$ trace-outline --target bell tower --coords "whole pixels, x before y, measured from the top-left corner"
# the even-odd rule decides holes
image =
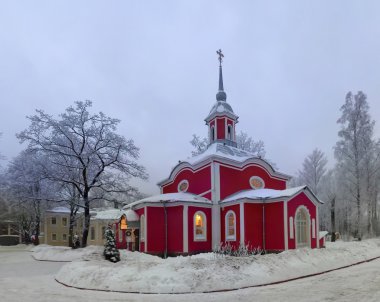
[[[227,96],[224,90],[223,82],[222,65],[223,58],[224,56],[220,48],[217,52],[219,63],[219,87],[218,91],[216,95],[216,102],[213,106],[209,114],[205,120],[207,127],[208,125],[209,139],[209,144],[212,144],[216,142],[225,144],[230,146],[237,147],[236,138],[236,134],[235,127],[238,120],[238,116],[233,112],[232,107],[226,102]]]

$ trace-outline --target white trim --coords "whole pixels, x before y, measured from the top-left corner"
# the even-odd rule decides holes
[[[204,192],[200,194],[197,195],[201,197],[202,197],[207,194],[212,192],[211,188],[210,190]]]
[[[245,213],[244,202],[240,203],[240,237],[240,243],[243,245],[245,245]]]
[[[227,124],[228,126],[227,119],[228,118],[224,118],[225,130],[225,138],[223,139],[228,139],[227,126],[228,128]]]
[[[316,234],[319,234],[319,207],[320,206],[316,205]],[[317,240],[316,244],[317,248],[320,248],[319,242],[319,238],[317,238]]]
[[[211,125],[210,128],[210,139],[209,137],[210,143],[213,143],[216,139],[216,129],[215,125]]]
[[[140,217],[140,240],[141,242],[145,242],[146,232],[145,223],[146,225],[146,218],[145,214],[142,214]]]
[[[285,250],[288,250],[288,220],[287,215],[288,217],[287,205],[286,201],[283,201],[283,205],[284,209],[283,211],[284,215],[284,246]]]
[[[188,253],[188,205],[184,205],[183,208],[183,251],[184,253]]]
[[[229,210],[225,215],[225,241],[236,241],[236,215],[234,211],[233,210]],[[229,227],[228,221],[228,217],[231,213],[232,214],[234,218],[234,236],[228,235]]]
[[[289,219],[289,224],[290,228],[289,231],[290,239],[294,239],[294,230],[295,226],[294,224],[294,220],[292,216],[290,216]]]
[[[191,165],[182,168],[177,172],[176,173],[173,178],[171,178],[172,172],[171,174],[167,180],[172,180],[169,182],[164,184],[160,183],[157,184],[162,188],[162,189],[172,184],[176,179],[179,173],[180,173],[187,170],[194,174],[199,172],[200,171],[209,167],[210,167],[211,170],[211,163],[208,163],[198,168],[194,169],[193,170]],[[174,170],[173,168],[172,173]],[[179,165],[181,165],[180,163]]]
[[[207,217],[204,211],[196,211],[193,216],[193,241],[196,242],[203,241],[207,241]],[[196,232],[196,222],[195,220],[197,215],[201,216],[203,225],[202,227],[203,231],[203,234],[201,235],[197,235]]]
[[[147,229],[148,225],[147,221],[148,215],[147,211],[147,207],[145,205],[144,209],[145,221],[145,237],[144,250],[145,254],[147,251],[148,239],[147,232],[148,234]]]
[[[316,237],[316,232],[315,225],[316,227],[315,222],[315,218],[312,218],[311,222],[313,223],[311,223],[312,229],[312,238],[315,239]]]

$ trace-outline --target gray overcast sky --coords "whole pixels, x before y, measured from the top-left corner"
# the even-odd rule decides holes
[[[141,163],[145,165],[150,175],[149,181],[140,185],[143,192],[150,194],[158,193],[157,182],[167,177],[178,160],[187,158],[191,151],[190,142],[193,132],[206,137],[207,129],[203,121],[214,103],[217,90],[218,63],[215,51],[221,47],[225,55],[224,66],[224,86],[227,93],[227,100],[240,117],[237,131],[244,130],[256,140],[261,139],[265,142],[267,157],[274,161],[282,172],[293,174],[299,169],[305,156],[318,146],[326,154],[333,165],[333,147],[337,139],[339,110],[347,92],[362,90],[367,94],[373,119],[380,117],[380,1],[374,1],[194,1],[1,1],[0,5],[0,131],[4,133],[0,141],[0,152],[10,160],[22,149],[14,135],[29,125],[25,116],[33,114],[35,109],[42,109],[51,114],[58,114],[75,101],[89,99],[94,102],[93,109],[122,120],[117,132],[134,140],[141,149]],[[380,128],[377,123],[375,136],[379,138]]]

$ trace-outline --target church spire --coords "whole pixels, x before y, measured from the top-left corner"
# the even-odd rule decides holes
[[[226,101],[226,94],[224,91],[223,82],[222,67],[222,63],[224,55],[223,54],[221,49],[215,52],[218,54],[219,66],[219,87],[218,92],[216,95],[217,102],[218,101]]]

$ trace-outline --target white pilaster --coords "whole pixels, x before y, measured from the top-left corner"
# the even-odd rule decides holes
[[[144,233],[145,231],[144,246],[144,252],[147,253],[148,237],[148,217],[147,208],[145,205],[144,210],[145,219],[144,223],[145,227]]]
[[[188,253],[188,205],[184,205],[183,208],[183,251],[184,253]]]
[[[240,205],[240,243],[243,245],[245,245],[245,217],[244,206],[244,202],[241,202]]]
[[[212,173],[211,178],[212,176],[212,196],[211,198],[213,203],[212,210],[212,248],[218,246],[221,240],[220,227],[220,207],[219,203],[220,199],[220,167],[218,163],[212,163],[212,170],[211,168]]]
[[[319,245],[319,210],[318,212],[319,208],[317,204],[316,206],[316,223],[315,221],[316,227],[316,235],[317,245],[316,243],[317,248],[321,247]]]

